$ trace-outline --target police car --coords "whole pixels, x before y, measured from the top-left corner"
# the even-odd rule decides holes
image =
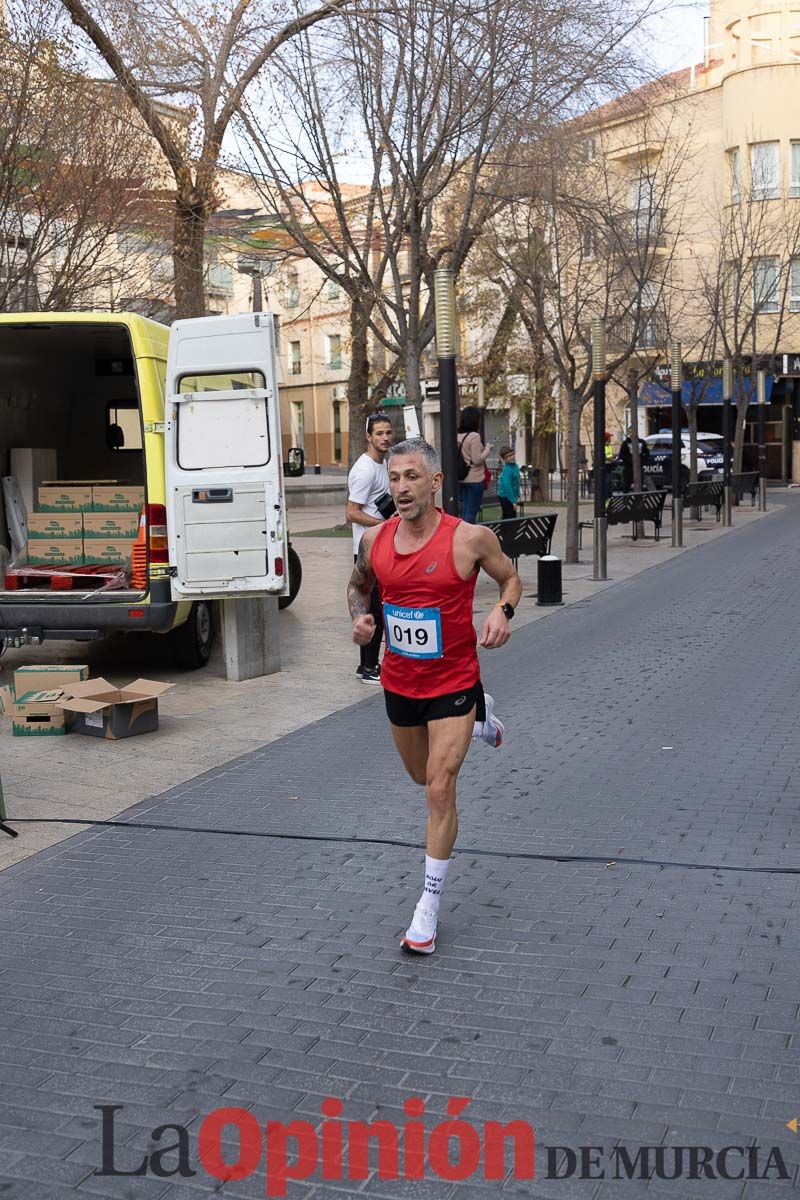
[[[649,458],[642,462],[643,485],[645,490],[671,488],[672,482],[672,436],[670,430],[663,430],[644,438],[649,450]],[[697,432],[697,480],[721,479],[723,468],[723,438],[718,434]],[[682,431],[681,472],[682,486],[690,480],[690,440],[688,431]]]

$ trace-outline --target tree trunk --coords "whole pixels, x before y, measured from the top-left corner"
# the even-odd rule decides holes
[[[736,415],[733,462],[733,473],[741,473],[743,460],[744,431],[749,400],[749,396],[743,391],[736,401]]]
[[[638,427],[638,379],[636,371],[633,367],[628,374],[626,390],[629,398],[630,422],[628,434],[631,440],[632,474],[632,489],[635,494],[643,490],[642,465]],[[644,537],[644,522],[635,522],[635,533],[637,538]]]
[[[579,562],[578,551],[579,500],[580,492],[579,465],[580,439],[580,424],[582,407],[581,398],[572,392],[568,396],[568,436],[567,459],[567,520],[565,562],[571,564]],[[603,453],[602,446],[599,453]]]
[[[688,405],[687,412],[690,446],[690,483],[697,483],[697,473],[698,403],[693,401]],[[691,509],[691,515],[693,519],[700,519],[700,509],[696,506]]]
[[[350,372],[347,385],[348,419],[348,466],[352,465],[365,449],[365,432],[366,420],[371,411],[372,401],[369,390],[368,314],[363,304],[353,300],[350,307]]]
[[[175,202],[174,227],[174,248],[173,252],[176,319],[202,317],[206,311],[204,281],[204,240],[207,214],[204,204],[198,200],[195,188],[179,190]]]
[[[409,338],[405,359],[405,384],[406,404],[419,407],[422,403],[420,380],[420,353],[418,344]]]

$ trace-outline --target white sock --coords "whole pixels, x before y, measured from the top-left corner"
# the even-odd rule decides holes
[[[419,902],[426,908],[438,913],[443,886],[450,860],[438,860],[426,855],[425,864],[425,886]]]
[[[474,725],[472,738],[482,738],[484,731],[484,722],[475,720]]]

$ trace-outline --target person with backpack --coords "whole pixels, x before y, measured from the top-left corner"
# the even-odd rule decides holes
[[[468,406],[462,410],[458,430],[459,436],[458,440],[459,454],[457,462],[457,471],[459,483],[460,518],[466,523],[475,524],[483,498],[486,467],[486,460],[494,448],[492,443],[483,444],[480,435],[480,409],[475,406]]]

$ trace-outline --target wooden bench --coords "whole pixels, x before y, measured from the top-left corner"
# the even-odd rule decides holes
[[[503,552],[511,559],[516,567],[519,557],[530,555],[542,556],[550,554],[551,543],[558,514],[553,513],[480,523],[497,534]]]
[[[724,500],[724,490],[722,481],[707,480],[687,484],[683,491],[684,511],[688,508],[697,509],[698,513],[697,519],[700,519],[700,508],[707,506],[715,508],[716,521],[719,521]]]
[[[636,525],[640,522],[652,522],[654,526],[654,539],[659,541],[665,501],[667,496],[667,491],[650,491],[637,493],[633,492],[611,496],[606,502],[604,512],[609,526],[632,523],[634,527],[633,532],[633,540],[637,538]],[[594,528],[594,520],[579,522],[579,549],[582,549],[582,532],[584,528]]]
[[[745,473],[731,474],[731,486],[732,496],[736,503],[740,503],[744,496],[745,492],[750,492],[752,506],[755,506],[758,489],[758,485],[759,477],[757,472],[747,472]]]

